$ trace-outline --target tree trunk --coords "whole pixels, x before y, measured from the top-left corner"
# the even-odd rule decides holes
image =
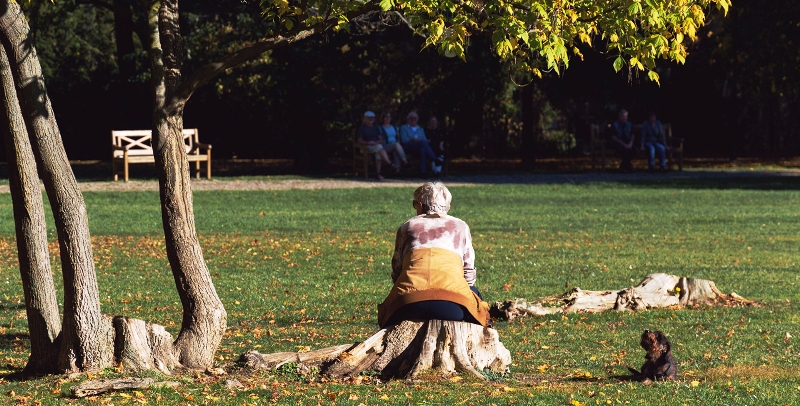
[[[127,84],[136,73],[135,48],[133,39],[134,29],[133,14],[130,0],[113,0],[114,28],[114,35],[116,47],[116,57],[120,75],[121,83]]]
[[[175,350],[179,363],[187,368],[204,369],[212,366],[214,355],[225,331],[227,314],[216,292],[196,234],[191,191],[189,167],[182,135],[183,123],[183,108],[168,111],[166,101],[171,99],[180,81],[180,38],[178,22],[178,5],[176,0],[166,0],[160,3],[151,3],[148,13],[151,44],[150,52],[154,98],[154,129],[153,133],[154,153],[159,181],[159,187],[167,254],[183,307],[183,318],[180,332],[175,343]]]
[[[8,57],[0,46],[0,77],[3,82],[0,86],[5,114],[2,118],[9,171],[9,180],[14,214],[20,271],[26,305],[26,309],[31,345],[31,354],[24,370],[26,374],[55,372],[57,351],[56,340],[61,331],[61,324],[50,262],[45,217],[35,158],[27,133],[17,97]]]
[[[535,147],[537,139],[539,124],[540,102],[535,83],[532,82],[521,88],[521,117],[523,125],[521,135],[521,141],[522,163],[525,168],[532,168],[535,164]]]
[[[0,40],[9,59],[23,116],[55,218],[59,241],[64,281],[64,316],[61,347],[59,355],[58,368],[65,371],[92,370],[110,366],[113,358],[112,324],[100,312],[99,296],[90,241],[86,208],[74,175],[69,164],[42,77],[41,68],[34,48],[31,43],[28,23],[17,2],[5,0],[0,3]]]
[[[396,378],[413,378],[431,369],[443,374],[465,372],[481,380],[487,379],[478,372],[488,370],[497,373],[506,373],[511,362],[510,353],[499,340],[499,336],[496,330],[472,323],[440,320],[429,320],[423,322],[405,321],[395,326],[380,330],[363,342],[352,346],[338,346],[306,353],[280,353],[263,355],[255,351],[249,351],[241,356],[240,361],[255,369],[275,369],[288,362],[297,362],[299,372],[311,371],[313,367],[319,367],[322,374],[334,377],[353,377],[364,371],[379,372],[385,379]]]

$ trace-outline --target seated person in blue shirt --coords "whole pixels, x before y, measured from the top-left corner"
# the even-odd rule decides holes
[[[384,179],[381,173],[381,162],[384,161],[391,164],[391,162],[383,146],[381,131],[378,126],[374,125],[375,115],[371,110],[364,113],[364,124],[361,125],[357,131],[357,141],[359,144],[366,145],[369,153],[375,155],[376,176],[379,181]]]
[[[631,159],[636,155],[636,149],[633,148],[633,137],[632,126],[630,122],[628,122],[628,114],[627,110],[623,109],[618,114],[618,120],[613,123],[613,133],[611,138],[613,147],[619,152],[621,159],[620,170],[624,172],[629,172],[633,170]]]
[[[395,173],[399,172],[401,165],[407,165],[408,163],[404,150],[399,141],[399,129],[391,123],[392,115],[388,112],[384,112],[381,116],[381,124],[380,128],[383,136],[383,147],[385,151],[393,157],[393,163],[395,167]]]
[[[642,125],[640,149],[647,152],[648,160],[648,168],[651,172],[655,170],[655,154],[658,152],[660,168],[663,172],[667,170],[666,161],[666,151],[669,149],[666,144],[665,132],[660,121],[656,119],[655,113],[651,113],[648,120],[644,121]]]
[[[424,129],[418,125],[419,117],[416,112],[411,112],[407,117],[408,124],[404,124],[400,129],[401,143],[404,149],[407,153],[416,152],[419,154],[420,164],[420,174],[424,175],[426,171],[426,160],[433,162],[440,162],[436,157],[430,146],[426,137]]]

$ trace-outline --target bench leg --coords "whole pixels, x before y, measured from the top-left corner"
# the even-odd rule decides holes
[[[125,159],[124,164],[124,181],[127,182],[129,181],[129,164],[127,160],[128,159]]]
[[[369,161],[370,155],[368,152],[364,154],[364,177],[365,179],[369,179],[369,174],[368,176],[369,168]]]
[[[113,179],[114,181],[118,181],[118,177],[116,163],[115,159],[112,156],[112,171]]]
[[[207,166],[206,164],[207,178],[209,180],[211,180],[211,150],[208,150],[207,155]]]
[[[606,157],[605,148],[604,146],[601,152],[601,170],[604,171],[605,171],[606,161]]]
[[[199,181],[200,175],[200,161],[196,161],[195,164],[195,176]]]

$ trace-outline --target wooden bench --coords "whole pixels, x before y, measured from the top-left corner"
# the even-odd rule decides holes
[[[597,124],[590,124],[590,144],[591,166],[592,170],[594,170],[599,159],[601,170],[605,169],[607,154],[611,154],[616,153],[614,149],[610,147],[610,135],[613,130],[611,123],[604,126]],[[661,123],[665,133],[666,143],[669,148],[666,152],[669,169],[674,165],[678,165],[678,170],[682,172],[683,150],[684,139],[679,137],[673,137],[670,123]],[[634,146],[638,148],[637,139],[637,135],[641,138],[641,124],[633,124],[632,131],[634,135]]]
[[[353,172],[356,177],[360,176],[359,175],[359,168],[363,168],[362,172],[365,179],[369,179],[369,168],[370,160],[373,159],[373,155],[368,152],[367,144],[361,144],[354,140],[353,143]]]
[[[374,160],[374,156],[368,152],[367,145],[358,143],[357,141],[353,141],[353,172],[356,177],[358,177],[360,168],[363,172],[364,178],[369,180],[369,164]],[[448,176],[448,159],[449,143],[445,142],[445,159],[442,167],[442,171],[440,176],[444,178]],[[409,162],[411,167],[418,168],[419,164],[418,154],[414,153],[410,154],[406,150],[406,157]],[[392,167],[384,164],[384,167]],[[388,155],[392,158],[392,154]],[[430,168],[425,169],[430,170]]]
[[[146,163],[155,163],[152,146],[152,130],[114,130],[112,134],[112,169],[114,180],[118,181],[117,165],[122,163],[125,182],[129,181],[129,164]],[[200,143],[197,129],[183,129],[183,138],[187,155],[188,161],[196,163],[196,176],[199,180],[200,172],[200,162],[206,162],[206,178],[211,180],[211,145]]]

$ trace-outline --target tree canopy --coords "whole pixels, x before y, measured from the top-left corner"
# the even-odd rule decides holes
[[[559,71],[568,65],[571,55],[583,57],[576,44],[583,43],[592,46],[604,46],[608,51],[618,54],[612,65],[618,71],[627,65],[632,69],[647,71],[651,80],[658,81],[659,77],[655,70],[655,60],[662,58],[683,63],[687,54],[684,39],[695,39],[699,27],[704,26],[707,8],[714,6],[727,12],[731,0],[574,0],[494,0],[429,0],[415,1],[393,0],[355,1],[325,0],[294,2],[286,0],[262,0],[263,16],[275,23],[275,35],[287,35],[327,23],[338,29],[349,29],[351,18],[378,11],[393,13],[426,39],[425,46],[435,46],[442,54],[464,58],[471,35],[480,32],[491,32],[491,46],[499,57],[512,63],[518,71],[529,72],[540,77],[542,70]]]

